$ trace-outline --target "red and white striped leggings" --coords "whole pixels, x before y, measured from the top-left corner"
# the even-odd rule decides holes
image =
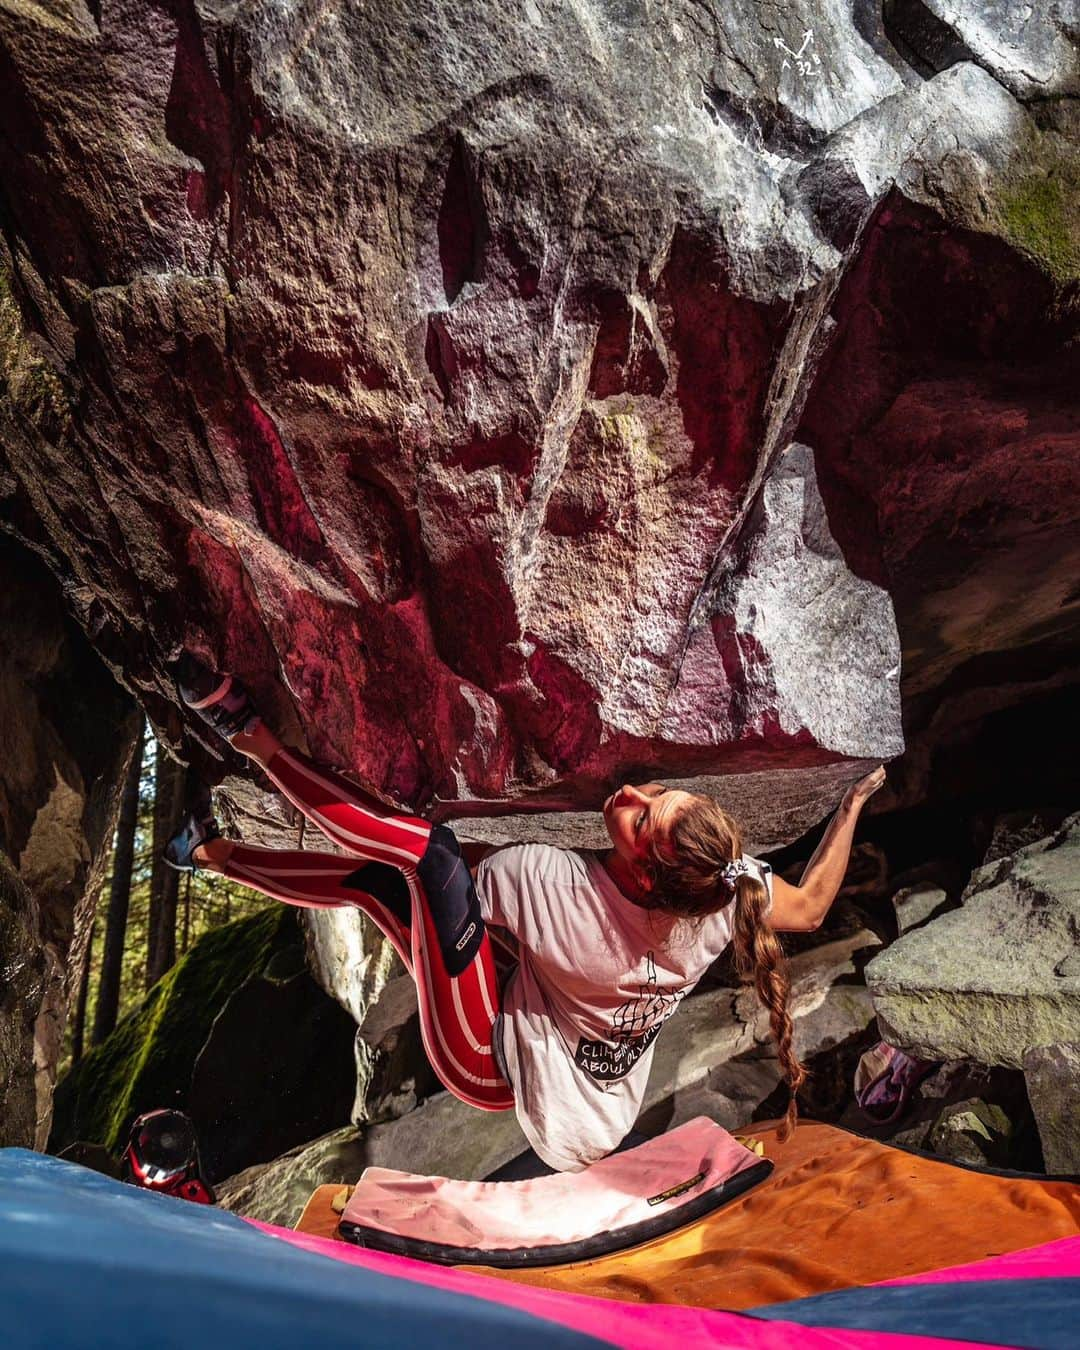
[[[225,876],[286,903],[308,908],[358,907],[382,929],[416,982],[423,1043],[430,1062],[444,1085],[462,1100],[481,1109],[502,1110],[513,1106],[513,1092],[496,1065],[492,1049],[492,1030],[499,1007],[499,985],[490,941],[478,909],[470,876],[450,830],[411,816],[392,814],[355,784],[295,751],[283,750],[275,754],[266,771],[284,795],[334,843],[351,856],[317,852],[273,850],[237,843],[224,869]]]

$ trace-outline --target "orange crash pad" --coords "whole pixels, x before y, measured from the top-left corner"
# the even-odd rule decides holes
[[[974,1261],[1080,1233],[1080,1185],[980,1172],[900,1150],[828,1125],[803,1121],[784,1145],[776,1140],[776,1123],[748,1126],[776,1167],[772,1175],[753,1190],[688,1227],[627,1251],[575,1264],[515,1270],[473,1269],[502,1278],[565,1291],[629,1301],[662,1302],[739,1310]],[[343,1188],[338,1184],[317,1188],[296,1228],[316,1236],[336,1237],[339,1216],[331,1205]]]

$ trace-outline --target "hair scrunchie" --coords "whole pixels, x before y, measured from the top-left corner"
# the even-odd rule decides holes
[[[726,864],[721,874],[721,879],[730,889],[734,890],[736,882],[739,876],[751,874],[752,869],[743,859],[734,859]]]

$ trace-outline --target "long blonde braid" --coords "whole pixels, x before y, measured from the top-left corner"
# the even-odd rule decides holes
[[[738,875],[733,886],[723,876],[728,863],[742,856],[741,832],[733,819],[712,798],[697,797],[675,818],[662,855],[653,848],[645,864],[652,881],[651,898],[653,908],[691,918],[702,918],[733,902],[732,941],[735,967],[740,978],[753,984],[759,1000],[767,1010],[782,1072],[790,1092],[789,1104],[778,1136],[781,1141],[789,1138],[797,1118],[797,1093],[808,1074],[793,1048],[793,1026],[789,1009],[790,981],[785,954],[776,933],[768,921],[769,896],[766,886],[755,875]]]

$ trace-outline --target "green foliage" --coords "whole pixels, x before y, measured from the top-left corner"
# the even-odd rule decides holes
[[[144,994],[147,961],[155,778],[155,741],[149,736],[144,747],[135,856],[123,958],[118,1022],[140,1005]],[[268,906],[266,897],[211,873],[200,872],[181,878],[177,922],[177,952],[181,955],[206,933],[240,916],[252,914]],[[103,937],[112,876],[111,863],[103,885],[90,953],[90,971],[87,1004],[87,1036],[94,1019],[104,942]],[[68,1017],[65,1051],[60,1067],[61,1076],[70,1065],[74,1017]]]
[[[54,1100],[54,1116],[50,1149],[57,1151],[78,1139],[101,1143],[112,1151],[122,1144],[132,1119],[139,1113],[162,1105],[182,1107],[196,1059],[219,1012],[236,989],[271,965],[280,966],[302,942],[294,909],[276,904],[207,932],[148,993],[140,1005],[125,1016],[106,1040],[83,1057],[58,1084]]]
[[[1035,257],[1058,280],[1064,283],[1080,276],[1080,191],[1074,174],[1039,171],[1015,178],[999,198],[999,212],[1006,236],[1013,244]]]

